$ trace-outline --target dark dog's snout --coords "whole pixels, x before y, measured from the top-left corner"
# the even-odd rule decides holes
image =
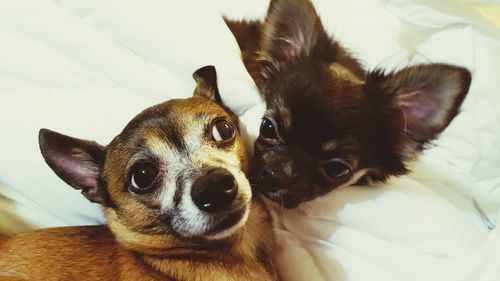
[[[278,191],[282,188],[282,185],[280,180],[276,172],[272,169],[268,167],[264,167],[261,172],[260,175],[260,181],[262,185],[266,187],[266,191],[274,193]]]
[[[301,180],[301,175],[297,169],[295,162],[290,159],[280,157],[264,165],[261,169],[258,176],[260,181],[261,186],[265,192],[272,193],[276,193],[281,190],[287,189],[292,185],[297,182]]]
[[[235,178],[228,170],[220,168],[209,170],[205,175],[200,176],[193,184],[191,190],[191,196],[193,201],[199,209],[207,212],[214,213],[222,210],[231,205],[236,197],[238,191],[238,187]]]

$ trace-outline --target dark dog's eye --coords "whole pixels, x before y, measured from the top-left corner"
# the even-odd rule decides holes
[[[134,192],[139,193],[145,193],[151,190],[154,184],[158,171],[154,165],[150,163],[139,163],[134,166],[131,171],[131,176],[130,180],[131,188]]]
[[[276,130],[274,125],[271,121],[267,119],[263,119],[260,129],[260,136],[265,139],[272,140],[278,139],[277,138]]]
[[[219,142],[224,142],[232,139],[235,135],[235,131],[231,125],[226,121],[222,119],[220,119],[215,121],[212,125],[211,130],[211,134],[214,141]]]
[[[341,180],[346,178],[351,175],[352,170],[350,166],[340,160],[334,160],[324,164],[323,169],[328,176],[329,177],[334,180]]]

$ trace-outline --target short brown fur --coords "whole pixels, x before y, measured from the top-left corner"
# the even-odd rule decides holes
[[[203,87],[197,87],[194,98],[179,100],[171,100],[147,109],[134,118],[108,146],[104,147],[93,142],[72,138],[44,129],[40,131],[40,146],[44,157],[50,167],[66,182],[83,193],[90,200],[101,204],[107,222],[106,226],[65,227],[40,230],[0,239],[0,280],[38,280],[51,281],[84,280],[170,280],[174,281],[203,280],[257,280],[268,281],[277,280],[272,257],[274,242],[270,218],[261,200],[257,198],[248,199],[243,207],[251,210],[245,224],[222,238],[214,238],[205,233],[186,235],[174,227],[171,220],[180,212],[161,208],[161,192],[169,187],[165,184],[158,184],[157,189],[146,194],[132,192],[130,181],[130,164],[135,158],[161,151],[154,157],[169,157],[170,153],[177,153],[187,158],[192,151],[184,138],[192,127],[201,127],[214,118],[222,118],[237,129],[237,118],[220,104],[215,78],[215,70],[212,66],[194,74],[198,84],[203,83]],[[232,154],[239,160],[240,167],[233,167],[246,174],[248,170],[248,161],[244,146],[236,129],[233,143],[214,150]],[[168,171],[163,171],[166,160],[159,160],[157,181],[166,182]],[[201,140],[212,148],[220,144],[210,140]],[[222,217],[217,223],[211,222],[214,228],[226,221],[227,217]],[[200,178],[202,174],[191,171],[188,175],[194,174],[193,179]],[[207,138],[206,132],[194,138]],[[233,205],[243,201],[237,196]],[[218,217],[210,217],[214,222]]]
[[[201,246],[196,243],[182,240],[172,235],[159,236],[143,234],[129,230],[119,223],[122,228],[118,227],[120,238],[116,239],[111,230],[106,226],[92,226],[53,228],[26,233],[0,240],[0,280],[44,280],[48,281],[67,280],[196,280],[274,280],[271,257],[263,262],[256,257],[259,250],[271,254],[272,248],[262,244],[272,244],[271,240],[262,243],[262,239],[273,239],[269,229],[263,230],[262,225],[270,223],[261,201],[255,200],[252,206],[252,213],[246,229],[228,241]],[[109,222],[112,226],[117,223],[111,214]],[[118,242],[122,238],[128,244],[124,246]]]

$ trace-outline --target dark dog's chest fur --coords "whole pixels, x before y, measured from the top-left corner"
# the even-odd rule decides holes
[[[424,147],[444,130],[456,115],[469,89],[471,78],[469,71],[460,67],[442,64],[430,64],[407,67],[394,72],[387,72],[381,69],[366,71],[348,51],[326,33],[312,4],[307,0],[272,0],[265,21],[235,21],[224,19],[240,45],[244,63],[266,101],[267,108],[255,146],[254,176],[257,180],[257,185],[267,197],[289,208],[327,193],[337,187],[374,180],[384,180],[393,175],[401,175],[408,171],[406,164],[414,159]]]

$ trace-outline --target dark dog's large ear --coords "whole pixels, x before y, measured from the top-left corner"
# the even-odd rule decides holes
[[[46,162],[57,175],[68,184],[76,189],[82,190],[82,194],[91,202],[104,203],[104,198],[103,193],[99,184],[99,179],[105,160],[105,147],[93,142],[74,138],[45,129],[39,130],[39,144],[41,152]]]
[[[194,92],[194,96],[202,97],[207,98],[221,105],[222,101],[219,92],[217,82],[217,77],[216,70],[214,66],[208,65],[197,70],[193,73],[193,77],[197,84]]]
[[[309,0],[273,0],[270,5],[264,25],[262,42],[263,60],[267,60],[276,67],[283,64],[287,64],[292,62],[303,56],[314,57],[329,61],[335,54],[335,50],[330,50],[331,43],[312,4]]]
[[[397,150],[405,160],[410,160],[423,149],[425,144],[437,137],[449,124],[459,112],[459,108],[468,92],[471,81],[471,74],[465,68],[442,64],[431,64],[408,67],[394,73],[386,74],[378,69],[368,75],[365,89],[370,97],[381,102],[392,126],[394,143]]]

